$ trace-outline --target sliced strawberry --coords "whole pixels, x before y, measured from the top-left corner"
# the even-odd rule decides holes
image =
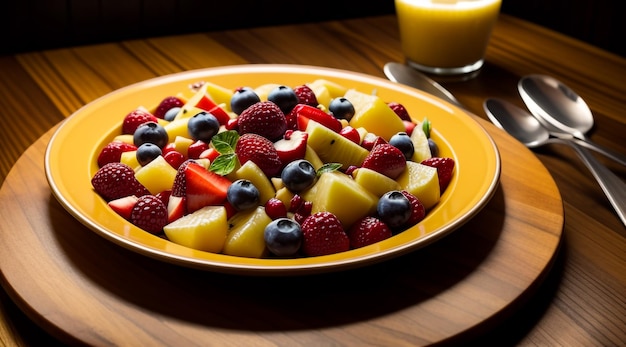
[[[188,159],[179,166],[177,170],[177,173],[174,180],[172,188],[171,196],[184,197],[186,190],[186,178],[185,171],[188,164],[195,163],[195,161],[191,159]]]
[[[95,191],[106,200],[108,201],[132,195],[142,196],[150,193],[135,177],[133,169],[127,165],[122,163],[108,163],[98,170],[92,178],[91,183]]]
[[[306,153],[308,136],[307,132],[296,130],[297,131],[287,130],[285,133],[284,138],[274,143],[274,146],[282,163],[286,164],[295,160],[303,159]]]
[[[131,144],[119,141],[114,141],[107,144],[100,152],[97,160],[99,168],[108,163],[119,162],[121,158],[122,153],[124,152],[137,150],[137,147],[133,144]]]
[[[349,229],[347,233],[350,240],[350,244],[351,248],[359,248],[384,240],[392,236],[392,231],[386,224],[379,219],[371,216],[367,216],[359,220]]]
[[[411,121],[411,118],[408,112],[405,107],[401,104],[396,102],[391,102],[387,104],[399,117],[401,119],[404,121]]]
[[[109,201],[108,206],[114,211],[127,220],[130,220],[131,213],[135,205],[139,199],[134,195],[128,196]]]
[[[303,221],[301,226],[303,237],[302,251],[308,256],[318,256],[332,254],[349,250],[350,246],[350,242],[338,218],[333,214],[329,212],[318,212],[309,216]]]
[[[266,138],[271,141],[275,141],[281,138],[287,129],[287,121],[284,114],[278,106],[272,102],[268,101],[261,102],[258,102],[245,109],[238,117],[238,130],[241,135],[250,133],[257,134]]]
[[[358,131],[354,128],[353,127],[348,125],[348,126],[342,128],[339,133],[341,135],[353,142],[357,144],[360,144],[360,135]]]
[[[225,111],[218,105],[206,94],[198,101],[198,102],[195,106],[210,113],[214,115],[220,124],[221,125],[226,125],[231,118],[226,111]]]
[[[412,209],[411,215],[409,219],[406,223],[406,226],[409,227],[414,225],[423,220],[426,214],[425,208],[423,204],[419,200],[419,199],[412,194],[407,191],[400,191],[409,201],[411,205]]]
[[[252,133],[248,133],[240,136],[235,147],[235,152],[241,165],[245,164],[249,160],[253,162],[264,172],[267,177],[274,177],[279,173],[282,167],[282,163],[275,148],[273,143],[265,137]]]
[[[293,89],[296,94],[298,97],[298,103],[303,104],[309,105],[310,106],[317,107],[319,103],[313,91],[309,86],[305,85],[299,85],[301,86],[297,86]]]
[[[169,202],[172,192],[171,190],[164,190],[154,195],[157,197],[167,206]]]
[[[403,123],[405,127],[405,132],[410,136],[414,130],[416,126],[416,124],[410,121],[403,121]]]
[[[175,107],[181,107],[185,104],[184,103],[181,99],[175,96],[169,96],[162,99],[162,100],[157,107],[154,112],[155,117],[163,119],[168,110]]]
[[[383,143],[374,147],[365,159],[361,167],[370,169],[380,173],[390,178],[395,179],[406,169],[406,159],[403,153],[397,148],[387,143]]]
[[[366,149],[370,151],[377,145],[382,144],[387,142],[385,139],[380,136],[376,135],[372,133],[366,133],[361,142],[361,146]]]
[[[209,148],[205,150],[200,154],[198,158],[201,159],[207,159],[211,161],[215,160],[220,154],[215,148],[209,147]]]
[[[186,206],[187,202],[185,197],[179,196],[170,196],[169,200],[167,204],[168,220],[168,224],[180,218],[186,214]]]
[[[155,234],[161,233],[164,226],[168,224],[167,208],[163,202],[157,197],[153,195],[145,195],[138,198],[138,200],[131,212],[130,221],[138,227],[150,233]]]
[[[309,120],[313,120],[323,125],[336,132],[338,132],[342,129],[342,125],[340,121],[329,113],[325,112],[318,108],[303,104],[299,104],[294,107],[293,112],[295,112],[296,118],[297,126],[299,130],[305,131]]]
[[[136,109],[125,116],[122,126],[122,134],[133,134],[138,127],[143,124],[149,122],[158,122],[158,118],[152,114],[145,110],[141,109]]]
[[[190,162],[184,166],[183,172],[185,183],[184,192],[187,202],[187,212],[191,213],[205,206],[222,204],[226,201],[227,189],[231,185],[231,181],[225,177],[219,175],[206,169],[202,166],[194,162]]]
[[[437,168],[440,189],[440,193],[443,194],[450,182],[451,181],[455,165],[455,161],[451,158],[443,157],[432,157],[421,162],[421,164]]]

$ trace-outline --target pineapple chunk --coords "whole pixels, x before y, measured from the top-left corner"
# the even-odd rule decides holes
[[[217,104],[221,106],[225,111],[230,112],[232,111],[230,107],[230,100],[234,92],[230,89],[210,82],[204,82],[206,86],[206,92],[210,99],[211,99]]]
[[[169,224],[164,227],[164,231],[168,239],[173,242],[187,247],[199,250],[216,253],[220,253],[223,248],[228,230],[228,225],[226,209],[222,206],[206,206],[192,213],[182,217]]]
[[[281,187],[283,188],[278,189],[276,193],[275,198],[276,198],[282,201],[286,208],[289,209],[291,205],[291,201],[295,194],[285,187]]]
[[[345,96],[353,105],[355,109],[355,115],[351,118],[350,123],[352,127],[357,129],[361,127],[375,131],[376,134],[389,141],[392,136],[399,132],[405,131],[405,127],[403,122],[391,108],[379,97],[375,95],[367,94],[351,89],[346,92]]]
[[[344,86],[324,79],[318,79],[306,85],[312,89],[318,101],[318,103],[322,105],[327,109],[332,99],[343,96],[347,90]]]
[[[260,196],[259,204],[263,205],[277,193],[271,181],[255,163],[249,160],[240,167],[240,168],[228,175],[228,178],[234,181],[238,179],[246,179],[252,182],[253,185],[259,190]]]
[[[323,166],[324,164],[315,151],[308,145],[307,146],[305,154],[304,159],[310,162],[316,170],[317,170]]]
[[[120,162],[127,165],[132,168],[136,171],[141,168],[141,166],[138,161],[136,155],[136,150],[134,151],[129,151],[121,153]]]
[[[179,118],[181,119],[176,119],[163,126],[168,135],[168,139],[174,139],[179,136],[182,137],[189,138],[188,128],[188,124],[189,118]]]
[[[400,190],[400,185],[394,180],[380,173],[370,169],[366,168],[359,168],[353,173],[354,181],[373,194],[379,198],[386,193],[393,190]]]
[[[133,134],[123,134],[121,135],[117,135],[113,140],[113,141],[122,142],[130,144],[134,144]]]
[[[265,84],[261,85],[254,89],[255,92],[259,97],[261,101],[266,101],[269,94],[272,90],[280,86],[280,84],[272,83],[267,83],[269,84]]]
[[[323,162],[341,163],[343,170],[352,165],[357,166],[361,166],[366,157],[369,153],[366,149],[351,141],[345,137],[314,121],[310,120],[307,126],[306,132],[309,133],[308,140],[308,144],[315,152]]]
[[[266,226],[271,222],[271,218],[265,212],[264,207],[260,206],[255,209],[243,211],[239,212],[228,220],[229,230],[223,250],[224,254],[243,257],[256,258],[261,258],[267,254],[264,237],[264,231]]]
[[[411,161],[407,161],[407,167],[400,175],[397,180],[403,190],[405,190],[417,197],[427,210],[431,208],[440,200],[440,191],[437,170],[438,169]]]
[[[303,198],[312,202],[312,213],[323,211],[327,211],[336,215],[346,230],[355,222],[359,219],[375,212],[378,199],[375,195],[364,189],[349,176],[339,172],[330,172],[322,174],[318,181],[312,188],[303,193]]]
[[[163,156],[159,156],[135,172],[136,179],[143,185],[146,187],[151,194],[155,195],[160,192],[171,189],[177,172],[164,158]]]

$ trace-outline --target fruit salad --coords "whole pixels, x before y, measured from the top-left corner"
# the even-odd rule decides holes
[[[287,258],[321,256],[367,246],[385,240],[419,223],[438,202],[454,174],[454,159],[439,156],[437,144],[430,136],[431,125],[427,118],[415,122],[402,104],[322,79],[295,86],[268,84],[257,86],[241,86],[233,90],[210,82],[200,81],[174,95],[166,95],[153,107],[138,106],[120,117],[120,133],[98,150],[97,161],[98,169],[90,183],[113,211],[144,231],[184,246],[203,251],[251,258]]]

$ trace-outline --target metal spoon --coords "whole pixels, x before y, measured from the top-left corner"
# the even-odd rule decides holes
[[[573,140],[579,144],[596,151],[626,166],[626,155],[614,151],[593,142],[585,135],[594,125],[593,113],[583,99],[567,86],[555,79],[549,76],[535,74],[523,77],[518,84],[519,93],[530,111],[550,132],[555,137],[566,137],[573,136]]]
[[[498,99],[492,98],[486,100],[483,105],[487,115],[492,122],[500,128],[506,131],[525,145],[530,148],[535,148],[544,145],[554,143],[566,144],[573,148],[596,179],[624,225],[626,226],[626,185],[622,180],[593,157],[589,151],[581,146],[576,142],[558,137],[551,136],[550,132],[534,117],[529,113],[522,109],[506,101]]]

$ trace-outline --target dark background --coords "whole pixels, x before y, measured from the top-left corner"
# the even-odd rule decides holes
[[[394,0],[363,1],[359,0],[321,0],[309,1],[277,0],[266,1],[250,0],[13,0],[2,5],[3,18],[0,22],[0,28],[5,36],[4,43],[0,45],[0,53],[10,53],[144,37],[217,30],[352,18],[395,13]],[[553,29],[595,45],[622,56],[626,56],[626,20],[625,12],[618,9],[618,0],[503,0],[502,13],[513,15]]]

